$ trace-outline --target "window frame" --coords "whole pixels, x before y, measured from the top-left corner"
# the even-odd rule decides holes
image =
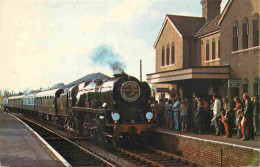
[[[213,38],[212,41],[212,45],[211,49],[212,53],[212,60],[216,59],[216,45],[215,38]]]
[[[171,49],[171,64],[175,64],[175,44],[176,43],[172,42]]]
[[[209,61],[209,56],[210,52],[209,45],[209,40],[207,40],[206,43],[206,48],[204,49],[206,49],[205,53],[206,57],[206,61]]]
[[[161,55],[161,65],[162,67],[165,66],[165,49],[163,45]]]

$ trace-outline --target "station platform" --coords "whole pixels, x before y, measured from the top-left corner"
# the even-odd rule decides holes
[[[28,126],[18,119],[12,116],[7,113],[0,112],[0,166],[11,167],[15,166],[28,167],[32,166],[37,167],[44,166],[53,167],[70,166],[57,152],[40,137]]]
[[[243,141],[235,137],[231,138],[225,138],[224,135],[220,136],[215,136],[211,133],[202,135],[193,133],[193,131],[184,132],[172,130],[165,128],[158,128],[156,132],[157,133],[154,144],[156,148],[163,149],[168,152],[182,157],[195,163],[200,164],[204,166],[260,166],[260,136],[255,136],[254,140]]]
[[[191,137],[195,139],[200,139],[207,140],[218,143],[229,144],[235,145],[243,147],[247,147],[253,149],[259,149],[260,151],[260,136],[256,136],[255,135],[254,140],[243,141],[236,137],[235,134],[234,134],[232,138],[227,138],[223,137],[226,135],[222,134],[221,136],[214,136],[214,134],[212,133],[198,134],[194,133],[191,131],[184,132],[172,130],[165,128],[157,128],[158,132],[173,134],[178,135],[185,137]]]

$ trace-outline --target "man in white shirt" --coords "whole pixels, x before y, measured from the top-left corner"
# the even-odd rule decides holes
[[[218,121],[217,117],[220,113],[221,109],[221,103],[217,95],[214,95],[213,97],[214,101],[213,112],[214,117],[212,118],[215,119],[215,128],[216,132],[215,135],[218,136],[220,135],[219,123],[219,119]]]

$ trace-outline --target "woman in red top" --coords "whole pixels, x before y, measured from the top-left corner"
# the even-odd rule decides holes
[[[228,120],[229,122],[227,115],[229,111],[230,107],[229,101],[227,97],[225,97],[222,99],[223,105],[223,109],[221,113],[222,119],[222,121],[224,125],[226,134],[225,137],[231,137],[231,134],[229,134]]]

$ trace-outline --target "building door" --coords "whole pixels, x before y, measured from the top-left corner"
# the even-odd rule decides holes
[[[230,88],[231,90],[231,98],[235,98],[233,97],[237,96],[239,97],[239,88]]]
[[[259,78],[256,77],[254,80],[253,87],[253,96],[259,96],[260,95],[259,84]]]

